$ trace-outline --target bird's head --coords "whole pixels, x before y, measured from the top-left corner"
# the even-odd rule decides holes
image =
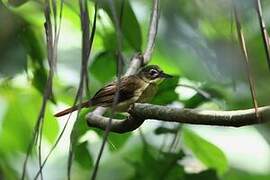
[[[161,70],[159,66],[155,65],[149,65],[147,66],[146,66],[142,68],[138,71],[138,76],[144,80],[145,81],[151,83],[159,83],[166,78],[170,78],[174,77],[170,75],[165,73]]]

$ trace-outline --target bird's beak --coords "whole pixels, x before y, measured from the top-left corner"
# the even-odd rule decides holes
[[[172,78],[174,76],[164,73],[165,72],[161,72],[160,75],[160,77],[165,78]]]

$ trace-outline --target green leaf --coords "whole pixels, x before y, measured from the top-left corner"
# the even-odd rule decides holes
[[[58,134],[59,130],[59,128],[57,120],[54,116],[52,111],[51,108],[51,104],[47,102],[47,105],[45,115],[43,131],[44,136],[50,143],[54,143],[55,140]],[[40,104],[38,107],[40,108]]]
[[[17,7],[27,2],[29,0],[8,0],[8,3],[13,6]]]
[[[88,143],[86,142],[80,143],[79,140],[89,129],[86,122],[85,117],[89,110],[86,110],[82,109],[77,120],[76,121],[72,130],[71,137],[71,144],[73,151],[75,159],[75,161],[79,163],[83,168],[88,169],[92,167],[93,165],[93,161],[91,156],[87,148]]]
[[[140,52],[141,51],[142,43],[142,35],[139,23],[131,6],[129,1],[123,0],[115,0],[114,2],[113,0],[114,6],[115,11],[116,9],[116,14],[119,20],[121,31],[122,32],[124,37],[129,43],[131,47]],[[105,10],[111,19],[114,24],[116,26],[115,19],[111,10],[110,3],[107,1],[102,0],[104,1],[99,2],[101,3],[101,7]]]
[[[202,104],[203,103],[209,101],[209,100],[204,97],[200,94],[197,93],[189,99],[185,101],[184,102],[185,108],[195,108]]]
[[[26,25],[25,25],[21,32],[22,36],[21,39],[25,48],[31,59],[30,67],[33,72],[33,76],[32,81],[33,86],[43,95],[46,87],[48,75],[44,65],[45,54],[44,49],[45,47],[44,42],[42,39],[42,34],[40,34],[33,30],[31,26],[28,24]],[[56,102],[55,97],[53,93],[53,91],[50,100],[55,104]]]
[[[162,105],[171,103],[179,98],[176,92],[175,91],[176,86],[177,88],[179,78],[178,76],[172,77],[174,78],[164,80],[160,85],[157,93],[151,102],[151,103],[156,104]]]
[[[16,180],[19,179],[19,176],[15,170],[12,166],[12,165],[13,164],[6,160],[7,159],[3,156],[5,155],[0,154],[1,155],[0,164],[0,179]]]
[[[38,114],[40,110],[42,97],[37,94],[33,89],[25,89],[13,88],[9,86],[7,87],[0,87],[0,93],[7,107],[6,111],[3,118],[2,129],[0,133],[0,141],[1,145],[0,148],[0,152],[11,153],[20,151],[22,152],[26,152],[29,143],[32,138],[34,125],[37,119]],[[46,111],[44,122],[44,135],[50,142],[54,141],[57,135],[58,131],[58,124],[50,111],[49,105]]]
[[[217,172],[211,169],[209,170],[203,171],[199,173],[189,174],[185,174],[185,179],[188,180],[217,180],[219,179],[216,173]]]
[[[154,132],[156,135],[165,134],[176,134],[177,133],[179,129],[177,128],[172,128],[162,127],[163,126],[156,128]]]
[[[90,77],[91,75],[93,76],[98,80],[103,83],[106,83],[112,80],[116,73],[116,58],[114,54],[110,52],[106,51],[105,51],[103,52],[102,52],[95,57],[92,64],[91,64],[89,68],[90,73]]]
[[[224,175],[223,180],[268,180],[270,179],[270,175],[269,173],[265,174],[257,173],[247,172],[239,169],[235,169],[233,168],[229,170],[229,172]]]
[[[200,161],[208,167],[208,168],[217,170],[218,174],[221,175],[225,173],[228,169],[228,162],[225,155],[224,154],[218,147],[212,144],[198,135],[192,131],[186,128],[183,128],[183,137],[184,143],[193,153]]]
[[[74,149],[75,157],[75,161],[79,163],[84,169],[88,169],[92,167],[93,165],[93,161],[91,156],[87,148],[88,143],[86,142],[82,142],[84,143],[81,143],[75,146],[75,151]]]
[[[184,157],[184,155],[182,151],[177,153],[168,153],[158,152],[158,150],[153,147],[149,145],[145,145],[143,151],[142,150],[141,160],[139,161],[129,161],[133,166],[135,169],[135,174],[133,178],[131,179],[181,179],[183,178],[184,172],[183,167],[179,166],[176,162]],[[148,168],[151,167],[151,169]]]
[[[108,139],[109,147],[111,151],[119,151],[119,149],[123,147],[128,140],[131,135],[131,133],[127,133],[119,135],[120,134],[110,133]]]
[[[26,22],[22,19],[16,15],[15,15],[8,9],[2,4],[0,4],[0,20],[1,24],[0,29],[0,48],[1,56],[0,77],[1,75],[8,76],[13,76],[17,73],[19,73],[26,69],[27,55],[26,49],[24,47],[19,37],[21,35],[21,31],[23,28],[23,26]]]
[[[87,123],[85,118],[86,114],[90,111],[87,109],[81,109],[79,116],[76,121],[72,130],[71,137],[71,141],[72,145],[77,145],[79,142],[79,138],[86,133],[89,129],[89,127],[87,127]]]

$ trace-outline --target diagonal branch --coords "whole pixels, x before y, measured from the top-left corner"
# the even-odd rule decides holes
[[[246,44],[242,27],[240,21],[240,19],[237,12],[236,6],[234,4],[234,13],[236,24],[238,38],[242,52],[242,53],[244,57],[246,68],[247,75],[249,83],[250,90],[252,98],[253,104],[256,114],[256,115],[258,119],[260,118],[258,112],[257,113],[258,105],[256,98],[256,95],[254,79],[252,78],[251,69],[250,65],[247,51]]]
[[[264,22],[262,12],[261,1],[259,0],[254,0],[256,1],[255,3],[255,7],[258,17],[258,18],[260,25],[261,32],[264,44],[264,47],[269,69],[270,71],[270,51],[269,36]]]
[[[270,106],[259,107],[258,112],[261,118],[259,121],[256,117],[256,113],[254,109],[237,110],[229,111],[222,111],[204,110],[183,108],[179,108],[148,104],[135,104],[135,105],[129,116],[125,120],[113,119],[112,121],[111,128],[111,132],[120,133],[124,133],[132,131],[136,129],[142,125],[145,120],[157,120],[167,122],[172,122],[193,124],[208,125],[226,126],[235,127],[239,127],[249,125],[258,124],[266,121],[270,116]],[[91,114],[87,116],[87,121],[89,126],[105,130],[109,119],[98,115]]]

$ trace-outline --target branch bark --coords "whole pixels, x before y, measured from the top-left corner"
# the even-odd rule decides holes
[[[223,126],[238,127],[266,122],[268,117],[270,117],[270,106],[264,106],[258,108],[258,112],[261,116],[261,120],[257,120],[254,108],[250,109],[241,110],[225,111],[201,110],[197,109],[179,108],[148,104],[138,104],[140,103],[134,105],[134,108],[128,113],[130,114],[127,118],[123,120],[115,119],[112,120],[111,132],[120,133],[124,133],[132,131],[136,129],[142,125],[145,120],[156,120],[168,122],[186,123],[190,124],[211,125]],[[87,117],[87,121],[89,126],[99,128],[104,130],[106,127],[109,120],[110,119],[96,114],[89,114]]]

